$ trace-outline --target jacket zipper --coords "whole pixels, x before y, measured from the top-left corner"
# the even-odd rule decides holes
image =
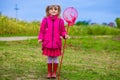
[[[53,49],[54,37],[54,20],[52,20],[52,47]]]

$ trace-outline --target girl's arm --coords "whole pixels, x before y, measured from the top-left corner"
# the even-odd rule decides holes
[[[43,19],[40,25],[40,28],[38,36],[38,41],[42,41],[43,39],[44,34],[45,30],[45,19]]]
[[[67,38],[68,38],[68,37],[67,33],[65,29],[64,22],[65,21],[61,20],[61,35],[64,39]]]

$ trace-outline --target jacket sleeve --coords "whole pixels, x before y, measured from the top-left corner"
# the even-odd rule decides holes
[[[38,41],[39,39],[43,40],[45,29],[45,18],[44,18],[41,23],[40,26],[40,28],[38,36]]]
[[[61,35],[64,39],[65,35],[66,34],[67,34],[66,30],[65,29],[64,22],[61,18]]]

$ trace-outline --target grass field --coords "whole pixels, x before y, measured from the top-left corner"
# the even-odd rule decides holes
[[[61,72],[61,80],[120,80],[120,39],[119,37],[115,37],[105,38],[104,38],[89,37],[85,38],[67,39],[67,46],[65,52],[62,69]],[[46,61],[46,57],[44,57],[41,53],[41,45],[37,43],[37,39],[31,39],[33,40],[17,41],[9,42],[1,41],[0,44],[0,80],[47,80],[45,79],[47,71]]]

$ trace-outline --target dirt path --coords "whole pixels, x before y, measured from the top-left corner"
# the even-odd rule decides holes
[[[98,36],[73,36],[69,38],[91,38],[89,37],[94,38],[109,38],[113,36],[110,35],[102,35]]]
[[[15,41],[24,40],[37,38],[37,36],[21,36],[23,37],[19,36],[21,37],[0,37],[0,41]],[[102,38],[100,37],[104,38],[108,38],[113,36],[103,35],[105,36],[73,36],[69,38],[90,38],[88,37],[97,38]]]
[[[31,37],[27,36],[23,36],[21,37],[0,37],[0,41],[12,41],[25,40],[29,39],[38,38],[35,36],[29,36]]]

